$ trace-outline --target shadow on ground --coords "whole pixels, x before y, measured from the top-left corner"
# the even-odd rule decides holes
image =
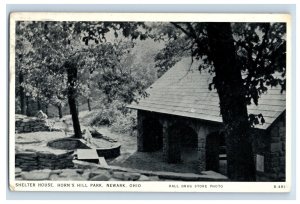
[[[142,170],[157,171],[164,171],[182,173],[197,173],[197,162],[195,161],[188,161],[180,163],[175,164],[171,164],[164,161],[163,159],[163,155],[162,151],[158,151],[156,152],[136,152],[130,155],[126,160],[117,162],[112,162],[113,165],[117,165],[123,167],[138,169]]]

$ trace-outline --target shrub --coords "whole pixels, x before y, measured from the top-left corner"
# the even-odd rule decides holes
[[[108,126],[112,124],[114,122],[115,118],[119,111],[117,107],[114,105],[112,104],[107,106],[103,105],[100,107],[99,112],[96,113],[93,117],[90,122],[90,124],[95,126],[108,125]]]
[[[109,126],[111,127],[111,131],[119,133],[126,133],[133,134],[136,128],[137,124],[136,115],[136,111],[130,110],[126,108],[125,104],[118,101],[114,101],[108,105],[102,105],[97,113],[92,117],[89,123],[90,125],[95,126],[100,126],[104,125]]]
[[[111,128],[112,131],[115,132],[122,133],[126,133],[133,134],[137,126],[136,111],[131,111],[127,113],[122,113],[116,117],[116,120],[112,123]]]

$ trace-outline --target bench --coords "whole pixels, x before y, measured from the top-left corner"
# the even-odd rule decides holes
[[[80,160],[94,163],[98,163],[99,162],[98,157],[97,151],[94,149],[77,149],[77,159]]]

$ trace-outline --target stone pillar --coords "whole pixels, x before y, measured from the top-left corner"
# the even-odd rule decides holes
[[[179,135],[179,131],[176,129],[171,130],[169,127],[169,145],[168,158],[168,162],[171,163],[177,163],[181,162],[181,144],[180,139],[181,135]],[[176,128],[176,125],[175,127],[172,128]]]
[[[201,172],[206,170],[206,137],[208,133],[207,129],[202,126],[199,126],[198,129],[197,133],[198,135],[198,143],[197,147],[198,157],[198,172],[201,173]]]
[[[163,158],[167,163],[168,161],[169,145],[169,126],[168,122],[164,120],[162,123],[163,129]]]
[[[206,144],[205,142],[206,148],[206,170],[212,170],[218,172],[219,172],[219,152],[220,140],[220,136],[218,132],[214,132],[216,133],[208,134],[206,137]]]
[[[177,131],[176,127],[172,127],[172,124],[169,122],[171,121],[164,121],[163,126],[163,152],[165,160],[169,163],[177,163],[181,162],[181,152],[180,135],[178,135],[178,131]]]
[[[144,133],[143,122],[145,118],[145,117],[142,112],[143,111],[138,110],[137,113],[137,149],[139,152],[143,152],[144,150]]]

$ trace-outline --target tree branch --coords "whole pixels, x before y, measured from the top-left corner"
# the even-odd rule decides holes
[[[192,36],[196,41],[198,38],[198,37],[195,30],[192,26],[191,23],[185,23],[189,29]]]
[[[173,22],[170,22],[172,25],[179,29],[188,36],[191,37],[193,37],[190,33],[178,24]]]

